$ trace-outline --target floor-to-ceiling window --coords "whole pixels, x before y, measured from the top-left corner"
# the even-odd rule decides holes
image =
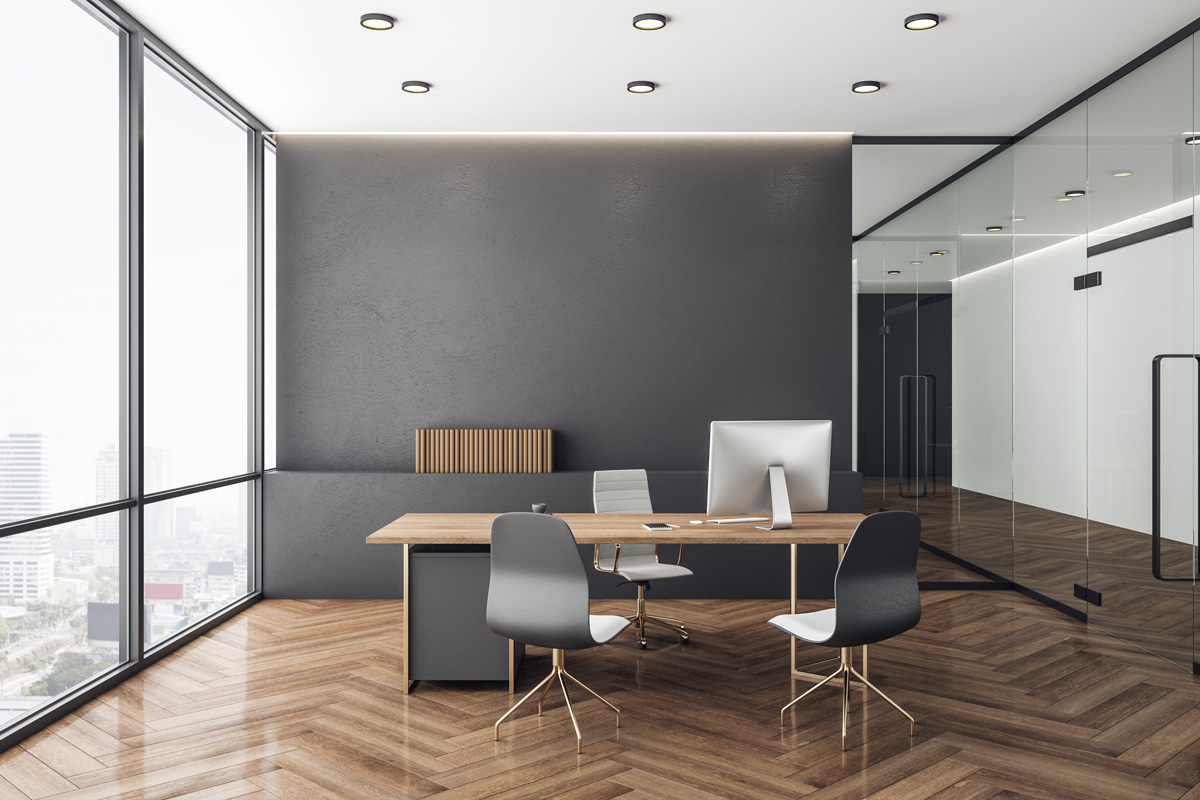
[[[0,51],[0,102],[9,111],[0,132],[5,158],[0,195],[0,279],[4,300],[0,336],[0,748],[134,670],[255,596],[261,484],[263,291],[264,210],[262,125],[198,75],[120,9],[102,0],[40,0],[6,5],[3,20],[14,31],[49,31],[53,35],[13,37]]]

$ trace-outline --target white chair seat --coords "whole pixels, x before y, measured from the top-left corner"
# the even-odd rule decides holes
[[[770,624],[795,637],[811,643],[821,643],[830,639],[835,629],[836,607],[807,613],[778,615],[769,620]]]
[[[590,630],[593,638],[598,644],[603,644],[609,641],[622,632],[630,625],[630,621],[618,616],[606,615],[589,615]]]
[[[617,573],[630,582],[657,580],[689,576],[694,575],[692,571],[684,567],[673,564],[651,562],[627,566],[621,563]]]

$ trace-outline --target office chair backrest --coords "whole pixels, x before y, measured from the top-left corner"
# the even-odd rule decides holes
[[[516,512],[500,515],[493,521],[491,531],[491,567],[486,616],[489,628],[499,635],[533,646],[563,649],[579,649],[597,645],[590,632],[588,579],[575,539],[568,525],[559,518],[545,514]]]
[[[594,472],[593,498],[595,512],[599,514],[610,513],[654,513],[649,493],[647,472],[644,468],[624,470],[603,470]],[[655,555],[655,546],[651,544],[624,545],[621,550],[621,559],[627,564],[643,561]],[[615,544],[600,544],[599,549],[599,562],[603,568],[610,569],[615,557]]]
[[[846,549],[835,576],[836,623],[832,638],[823,644],[839,647],[852,647],[881,641],[906,631],[918,624],[921,612],[916,566],[922,522],[916,514],[906,511],[889,511],[870,515],[860,522]]]

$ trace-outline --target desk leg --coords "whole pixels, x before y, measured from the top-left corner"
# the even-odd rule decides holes
[[[404,693],[407,694],[411,691],[413,682],[409,680],[410,668],[410,607],[412,596],[410,578],[410,549],[411,545],[406,543],[403,547],[403,589],[404,593],[403,616],[403,651],[404,651],[402,684]]]
[[[797,667],[797,640],[792,636],[791,641],[791,677],[816,680],[826,677],[809,671],[813,668],[838,660],[838,657],[820,660]],[[791,594],[790,613],[796,613],[798,588],[796,561],[798,544],[791,544]],[[867,677],[867,648],[863,645],[863,675]],[[838,544],[838,564],[843,556],[845,547],[843,544]],[[832,683],[836,685],[841,679],[836,679]]]
[[[510,695],[515,694],[515,676],[516,672],[515,665],[515,642],[509,638],[508,643],[508,691]]]
[[[793,543],[789,545],[790,557],[790,609],[789,613],[793,614],[797,613],[797,569],[798,545]],[[791,641],[790,648],[790,667],[793,674],[797,672],[797,642],[795,637],[789,637]]]

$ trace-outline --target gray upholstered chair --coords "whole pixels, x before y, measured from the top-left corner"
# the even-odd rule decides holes
[[[919,516],[907,511],[889,511],[870,515],[860,522],[846,548],[834,580],[835,608],[805,613],[780,615],[769,620],[770,624],[803,641],[840,649],[840,664],[836,671],[780,709],[780,724],[782,728],[786,710],[826,683],[842,675],[842,750],[846,749],[850,680],[852,675],[902,713],[910,722],[910,736],[915,732],[915,719],[853,668],[852,648],[875,643],[895,636],[916,626],[921,618],[921,607],[916,570],[921,524]]]
[[[595,547],[594,566],[598,571],[616,574],[637,585],[637,611],[627,617],[639,632],[637,648],[646,649],[646,624],[651,623],[676,631],[681,644],[687,644],[689,636],[685,624],[681,620],[650,615],[645,611],[645,590],[651,580],[663,580],[693,575],[692,571],[681,565],[684,548],[681,544],[676,564],[659,563],[656,544],[599,544]],[[645,469],[595,471],[594,476],[594,509],[596,513],[653,513]]]
[[[575,539],[568,525],[559,518],[546,514],[517,512],[500,515],[493,522],[491,530],[491,564],[486,616],[489,628],[496,634],[522,643],[552,649],[552,671],[495,723],[495,739],[500,739],[500,724],[536,692],[544,689],[538,701],[538,716],[542,714],[542,702],[555,678],[562,690],[577,737],[577,752],[582,752],[582,739],[563,677],[572,681],[614,710],[620,727],[620,710],[565,671],[565,650],[587,648],[606,643],[627,628],[630,621],[618,616],[590,615],[588,579]]]

